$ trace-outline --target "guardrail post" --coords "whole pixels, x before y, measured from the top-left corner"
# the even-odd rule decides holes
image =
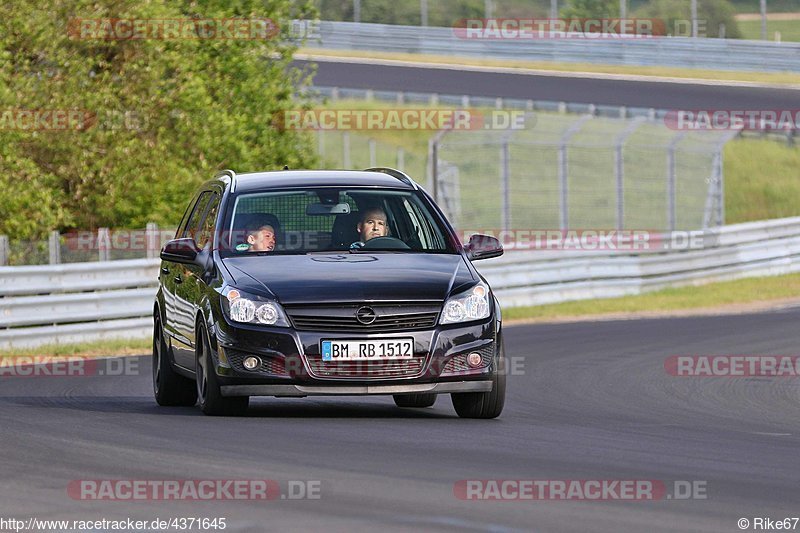
[[[501,97],[497,97],[495,101],[495,108],[498,109],[503,109],[503,98]]]
[[[331,90],[331,101],[335,102],[338,101],[339,97],[339,91],[338,87],[332,87]]]
[[[397,105],[403,105],[405,101],[405,97],[403,91],[398,91],[397,95],[396,100]]]
[[[49,264],[61,264],[61,258],[60,233],[56,230],[50,232],[48,241],[49,255]]]
[[[377,166],[376,142],[376,140],[372,138],[368,140],[369,154],[369,165],[371,169]]]
[[[365,92],[365,100],[368,101],[373,101],[374,99],[374,90],[372,89],[367,89]]]
[[[343,133],[343,166],[346,170],[351,168],[350,138],[350,134],[348,130]]]
[[[675,184],[676,180],[675,157],[675,151],[674,144],[671,144],[668,149],[667,158],[667,224],[669,231],[674,231],[675,227]]]
[[[646,120],[642,117],[638,117],[615,138],[615,167],[616,189],[617,206],[616,225],[618,230],[622,230],[624,226],[624,157],[623,151],[625,140]]]
[[[7,266],[9,263],[10,250],[9,243],[9,239],[7,235],[0,235],[0,266]]]
[[[437,106],[439,103],[439,97],[438,93],[431,93],[430,97],[429,98],[429,105],[432,106]]]
[[[685,136],[687,132],[683,131],[675,135],[668,145],[667,152],[667,218],[669,231],[675,231],[676,225],[676,173],[675,154],[677,145]]]
[[[559,184],[560,206],[560,228],[562,231],[568,229],[569,220],[568,201],[568,172],[567,145],[571,137],[580,130],[583,124],[588,120],[592,119],[594,116],[586,114],[569,126],[561,138],[558,150],[558,170]]]
[[[509,231],[511,224],[510,186],[510,149],[507,135],[503,141],[501,152],[501,177],[502,217],[501,223],[503,231]]]
[[[110,239],[110,232],[109,228],[102,227],[98,229],[98,241],[97,239],[98,257],[99,261],[110,261],[110,250],[111,246]]]
[[[468,108],[470,105],[470,97],[467,95],[462,95],[461,100],[461,104],[462,108]]]
[[[325,157],[325,153],[324,130],[320,129],[317,132],[317,149],[319,157]]]
[[[568,179],[567,156],[567,141],[562,139],[558,149],[558,168],[560,207],[560,219],[559,226],[562,231],[568,229]]]
[[[149,259],[157,258],[159,256],[160,248],[159,229],[157,224],[151,222],[146,225],[146,231],[145,235],[146,239],[146,257]]]
[[[438,202],[438,162],[439,144],[438,140],[433,140],[430,151],[431,165],[431,180],[430,189],[434,202]]]
[[[402,148],[397,148],[397,169],[401,171],[404,171],[405,164],[404,159],[404,149]]]

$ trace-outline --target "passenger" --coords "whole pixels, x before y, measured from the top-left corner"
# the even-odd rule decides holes
[[[250,246],[248,251],[253,252],[270,252],[274,250],[276,243],[276,235],[275,228],[269,224],[265,224],[253,229],[248,230],[246,236],[246,243]]]

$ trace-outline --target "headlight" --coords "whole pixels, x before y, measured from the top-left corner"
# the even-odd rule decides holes
[[[440,324],[446,324],[478,320],[487,318],[490,314],[490,296],[488,287],[484,283],[480,283],[472,288],[462,293],[451,297],[445,302],[442,314],[440,320]]]
[[[250,294],[228,287],[223,290],[222,295],[223,308],[233,322],[238,322],[289,327],[289,323],[281,306],[273,300]]]

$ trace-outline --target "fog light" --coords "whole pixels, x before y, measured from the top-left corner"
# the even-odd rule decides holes
[[[471,367],[476,368],[482,366],[482,358],[480,354],[476,352],[471,352],[467,357],[467,362]]]
[[[252,356],[245,358],[243,362],[243,366],[248,370],[255,370],[261,366],[261,361],[259,358]]]

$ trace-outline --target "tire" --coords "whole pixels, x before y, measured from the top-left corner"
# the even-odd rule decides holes
[[[417,393],[418,394],[398,395],[393,395],[394,402],[398,407],[409,408],[424,408],[433,406],[437,398],[437,394]]]
[[[453,405],[459,417],[466,418],[489,419],[495,418],[501,414],[504,405],[506,390],[506,374],[504,349],[502,344],[497,358],[494,372],[492,377],[493,385],[492,391],[488,392],[456,393],[451,394]]]
[[[197,402],[197,396],[196,387],[192,381],[176,373],[172,368],[161,322],[160,317],[156,316],[154,322],[152,365],[153,391],[156,402],[161,406],[194,406]]]
[[[244,414],[249,404],[249,396],[226,397],[222,396],[216,373],[214,368],[207,334],[202,326],[197,329],[196,352],[196,392],[200,408],[204,414],[214,416],[236,416]]]

